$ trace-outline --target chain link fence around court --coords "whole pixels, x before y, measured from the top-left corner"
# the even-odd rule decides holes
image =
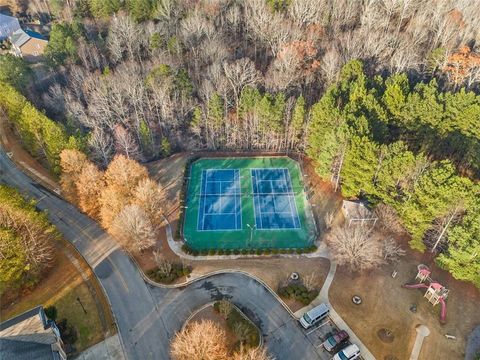
[[[314,217],[304,188],[304,184],[300,166],[296,161],[286,157],[236,157],[232,158],[203,158],[190,161],[185,173],[186,177],[186,191],[184,198],[183,236],[188,246],[197,250],[214,249],[297,249],[311,247],[318,234]],[[282,222],[276,227],[268,229],[261,229],[256,223],[254,199],[255,195],[252,180],[251,169],[288,169],[291,180],[291,194],[294,198],[302,228],[296,229],[281,228]],[[198,231],[199,216],[205,216],[214,218],[223,216],[222,209],[217,214],[215,208],[224,209],[209,201],[201,204],[202,192],[202,171],[210,169],[236,169],[240,171],[241,207],[242,225],[240,229],[229,230],[217,229],[210,229],[213,231]],[[279,196],[279,203],[282,203],[283,194],[273,194]],[[207,206],[204,210],[200,210],[200,205]],[[273,216],[279,217],[280,213]]]

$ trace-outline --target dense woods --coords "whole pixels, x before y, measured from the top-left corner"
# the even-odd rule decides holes
[[[152,218],[136,188],[144,178],[140,169],[130,186],[115,183],[117,175],[109,176],[110,167],[120,159],[146,161],[169,155],[172,151],[198,149],[254,149],[305,152],[316,161],[318,173],[335,184],[345,197],[366,199],[374,206],[384,203],[412,236],[411,247],[437,253],[437,262],[458,278],[480,285],[480,104],[480,57],[475,46],[478,39],[480,9],[474,0],[406,1],[230,0],[136,0],[122,1],[81,0],[56,2],[43,12],[55,19],[45,59],[55,74],[27,87],[23,75],[14,78],[0,74],[0,101],[30,153],[45,159],[57,173],[62,149],[78,149],[86,152],[68,166],[66,158],[62,182],[72,200],[112,232],[128,219]],[[14,71],[25,73],[11,58],[1,61]],[[38,107],[46,110],[44,116],[17,92],[19,88]],[[72,186],[64,174],[77,174]],[[144,191],[157,191],[145,183]]]
[[[37,212],[34,203],[27,201],[15,190],[6,186],[0,185],[0,295],[9,289],[17,289],[23,286],[31,286],[37,283],[45,272],[55,264],[55,254],[54,243],[57,239],[58,234],[56,229],[48,221],[46,214]]]

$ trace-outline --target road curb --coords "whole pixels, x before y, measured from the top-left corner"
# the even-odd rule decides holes
[[[128,252],[124,250],[126,254],[130,257],[138,269],[144,281],[153,286],[161,288],[174,289],[182,288],[190,285],[194,283],[205,279],[213,276],[225,274],[233,274],[237,273],[248,277],[258,282],[272,294],[280,303],[295,320],[296,318],[293,313],[289,308],[274,290],[267,284],[263,280],[252,274],[242,270],[232,269],[225,269],[213,271],[199,276],[178,284],[162,284],[155,281],[149,278],[143,271],[143,270],[133,256]]]

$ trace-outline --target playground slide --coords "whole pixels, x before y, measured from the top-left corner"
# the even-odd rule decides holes
[[[403,287],[411,289],[422,288],[428,288],[429,286],[425,284],[421,283],[419,284],[407,284],[403,285]]]
[[[446,304],[443,298],[441,297],[439,297],[439,302],[441,306],[440,321],[443,325],[446,321],[446,319],[447,311]]]

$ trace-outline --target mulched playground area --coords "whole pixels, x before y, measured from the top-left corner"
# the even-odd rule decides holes
[[[297,162],[287,157],[237,157],[235,158],[202,158],[192,163],[189,173],[184,224],[184,238],[189,247],[196,250],[225,249],[297,249],[311,246],[316,236],[316,225],[304,189],[300,167]]]

